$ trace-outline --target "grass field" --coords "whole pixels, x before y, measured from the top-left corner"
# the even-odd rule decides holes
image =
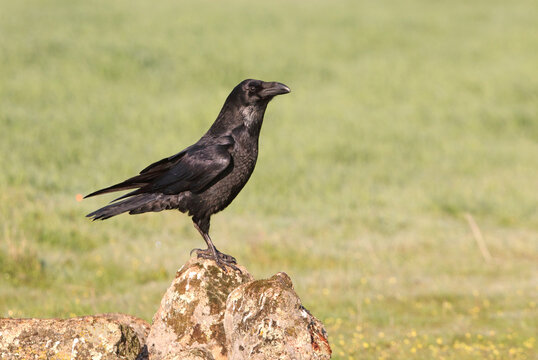
[[[212,219],[212,236],[218,248],[237,257],[258,279],[283,270],[291,276],[305,306],[326,324],[335,359],[538,359],[538,47],[538,3],[534,1],[331,1],[212,2],[162,1],[0,1],[0,264],[0,317],[34,317],[72,316],[104,312],[126,312],[150,320],[176,270],[188,259],[190,249],[204,244],[187,216],[173,212],[120,217],[93,224],[83,216],[114,197],[77,201],[75,197],[130,177],[151,162],[174,153],[195,141],[212,123],[230,89],[246,77],[280,81],[290,86],[293,93],[274,99],[265,116],[258,166],[248,185],[229,208]],[[480,251],[466,214],[470,215],[482,234],[492,260]]]

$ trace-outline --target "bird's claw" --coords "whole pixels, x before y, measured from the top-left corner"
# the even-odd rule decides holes
[[[217,258],[214,254],[210,249],[196,249],[196,248],[190,251],[191,256],[193,252],[196,252],[198,258],[209,259],[214,260],[221,269],[225,272],[227,272],[226,266],[230,267],[234,270],[241,272],[241,270],[236,266],[237,262],[233,256],[225,254],[217,250],[216,252]]]
[[[227,265],[235,271],[237,271],[241,273],[241,270],[233,263],[223,262],[223,261],[219,259],[220,260],[216,261],[217,265],[226,273],[228,272],[226,268]]]
[[[230,264],[237,264],[237,262],[235,258],[233,256],[219,252],[217,252],[219,259],[223,260],[225,263]]]
[[[196,252],[198,257],[199,258],[212,259],[216,260],[215,259],[213,252],[209,249],[200,249],[196,248],[191,250],[190,254],[191,256],[193,252]],[[217,250],[216,249],[216,253],[217,255],[219,260],[221,260],[227,264],[237,264],[237,263],[236,259],[232,256],[231,255],[225,254]]]

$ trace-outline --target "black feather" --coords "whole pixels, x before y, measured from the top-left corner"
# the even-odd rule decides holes
[[[104,220],[122,213],[135,214],[173,209],[177,209],[190,215],[210,248],[213,246],[208,234],[211,215],[227,207],[247,182],[255,167],[258,151],[258,139],[267,105],[274,96],[290,92],[289,88],[283,84],[250,79],[242,82],[234,88],[226,100],[217,118],[206,134],[201,137],[199,141],[176,154],[158,161],[144,168],[139,174],[124,181],[89,194],[85,198],[116,191],[136,189],[117,198],[111,204],[86,215],[94,220]]]

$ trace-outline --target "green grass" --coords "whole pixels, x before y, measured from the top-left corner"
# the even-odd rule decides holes
[[[305,306],[326,324],[336,359],[525,359],[538,358],[536,339],[538,328],[538,55],[538,2],[526,0],[509,3],[502,1],[277,1],[267,2],[105,1],[1,1],[0,21],[0,316],[28,317],[72,316],[103,312],[126,312],[150,320],[177,268],[188,259],[189,250],[203,243],[186,216],[173,212],[120,217],[94,224],[83,217],[112,197],[76,202],[76,193],[86,194],[136,173],[151,162],[178,151],[197,140],[213,121],[229,90],[243,79],[251,77],[284,82],[292,88],[292,94],[276,98],[268,109],[262,133],[259,163],[251,181],[230,207],[213,218],[211,235],[221,250],[233,254],[259,279],[283,270],[291,276]],[[485,262],[465,218],[469,212],[481,229],[493,260]]]

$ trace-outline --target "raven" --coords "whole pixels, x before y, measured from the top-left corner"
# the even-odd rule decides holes
[[[87,215],[94,220],[104,220],[122,213],[137,214],[148,212],[158,212],[163,210],[176,209],[191,216],[195,227],[202,236],[207,245],[207,249],[195,249],[199,258],[213,259],[226,272],[225,264],[237,270],[235,258],[217,250],[209,235],[210,217],[228,206],[245,185],[254,170],[258,153],[258,141],[265,111],[269,102],[277,95],[289,93],[290,89],[282,83],[247,79],[238,84],[229,95],[215,121],[207,132],[197,142],[178,153],[149,165],[137,175],[122,182],[89,194],[85,198],[106,193],[130,189],[136,189],[114,200],[110,204]]]

